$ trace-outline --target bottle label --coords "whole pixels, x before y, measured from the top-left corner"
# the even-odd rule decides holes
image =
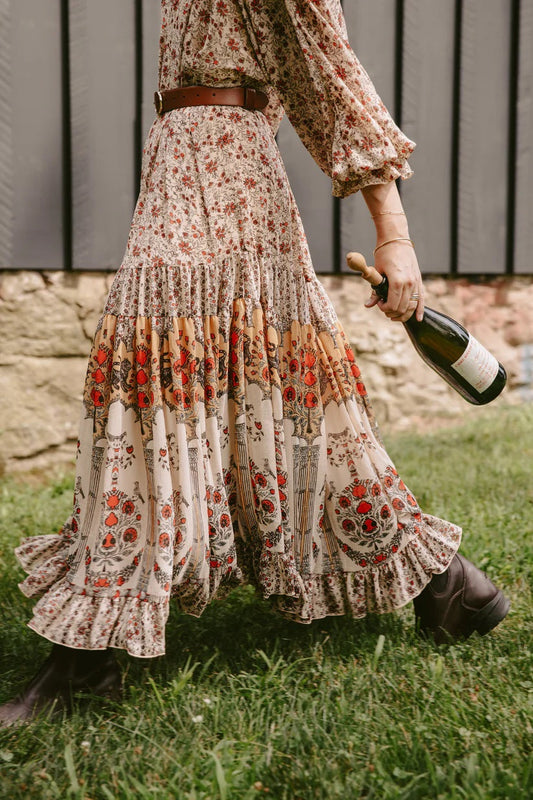
[[[462,377],[480,393],[486,390],[494,382],[499,370],[499,363],[496,358],[470,334],[469,342],[461,357],[451,365]]]

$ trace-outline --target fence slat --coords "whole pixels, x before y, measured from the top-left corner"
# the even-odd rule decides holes
[[[373,0],[367,3],[357,3],[347,2],[343,5],[350,43],[362,65],[371,78],[381,99],[394,118],[395,68],[395,0]],[[372,250],[375,245],[375,233],[374,226],[361,193],[357,191],[355,195],[341,200],[341,271],[352,272],[345,262],[345,255],[351,251],[360,251],[367,257],[368,263],[372,263]]]
[[[12,263],[13,249],[13,217],[14,199],[13,140],[12,107],[12,20],[10,0],[0,0],[0,184],[1,188],[0,197],[0,268],[4,268]]]
[[[331,272],[333,263],[333,199],[331,195],[331,181],[320,169],[306,149],[286,116],[282,120],[277,136],[277,141],[300,213],[305,231],[315,272]]]
[[[161,24],[161,7],[160,0],[144,0],[143,5],[143,92],[142,115],[143,141],[146,137],[155,117],[155,110],[153,102],[153,95],[157,88],[158,78],[159,36]]]
[[[515,273],[531,274],[533,270],[533,227],[532,220],[533,198],[533,53],[531,45],[533,38],[533,1],[525,0],[521,3],[520,20],[520,49],[518,105],[518,123],[516,174],[515,235]]]
[[[71,53],[73,165],[73,245],[75,269],[116,269],[123,257],[135,199],[135,157],[134,150],[135,128],[135,47],[134,10],[132,0],[70,0],[71,18]]]
[[[9,149],[11,161],[10,179],[12,198],[12,225],[10,262],[2,266],[30,269],[57,269],[63,267],[63,218],[62,195],[63,168],[62,131],[60,4],[55,0],[42,0],[37,4],[32,0],[10,0],[11,71],[11,115],[12,136]]]
[[[451,199],[452,185],[451,176],[453,100],[452,91],[454,64],[454,3],[440,0],[405,0],[403,71],[402,129],[408,137],[416,141],[417,147],[409,161],[416,175],[401,185],[403,204],[409,219],[410,234],[415,241],[418,260],[423,273],[447,273],[451,265]]]
[[[508,0],[464,0],[462,32],[459,162],[458,245],[458,270],[459,274],[478,273],[505,273],[506,238],[508,118],[509,55],[510,35],[510,5]]]

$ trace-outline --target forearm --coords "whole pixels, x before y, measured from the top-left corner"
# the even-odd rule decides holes
[[[382,184],[377,184],[364,187],[361,191],[376,228],[377,244],[395,237],[409,237],[408,223],[404,211],[399,193],[395,181]],[[396,212],[392,214],[384,214],[385,211]]]
[[[366,306],[378,305],[390,319],[403,322],[409,319],[415,309],[418,321],[422,319],[424,311],[424,291],[422,278],[413,245],[410,241],[408,224],[395,181],[384,184],[369,185],[361,190],[376,229],[376,248],[374,252],[374,265],[379,272],[386,275],[389,283],[388,301],[378,300],[376,294],[367,302]]]

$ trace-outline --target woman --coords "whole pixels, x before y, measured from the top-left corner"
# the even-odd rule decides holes
[[[199,616],[217,592],[249,580],[288,618],[305,623],[329,615],[391,612],[413,599],[422,630],[439,638],[487,632],[507,614],[509,602],[478,569],[456,554],[462,533],[456,525],[425,514],[398,475],[381,442],[352,350],[330,301],[314,272],[302,223],[274,137],[285,112],[318,165],[332,178],[334,196],[345,197],[360,189],[376,227],[375,265],[391,283],[387,303],[371,298],[392,321],[423,314],[423,285],[395,180],[412,175],[407,160],[415,146],[394,123],[350,47],[339,0],[163,0],[158,112],[146,142],[140,191],[124,259],[116,276],[94,338],[86,379],[78,449],[73,512],[58,535],[27,538],[16,551],[28,575],[21,588],[29,596],[42,594],[29,627],[56,644],[39,673],[20,695],[0,709],[4,725],[29,720],[53,702],[66,706],[72,691],[117,692],[121,675],[110,648],[122,648],[140,658],[162,655],[170,597],[185,612]],[[177,87],[212,87],[174,92]]]

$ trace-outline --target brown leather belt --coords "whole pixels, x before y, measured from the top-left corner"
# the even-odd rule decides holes
[[[263,110],[268,103],[268,96],[262,91],[249,87],[211,87],[199,85],[193,85],[174,89],[154,92],[154,102],[157,113],[161,116],[168,111],[186,106],[209,105],[224,105],[241,106],[250,110]]]

